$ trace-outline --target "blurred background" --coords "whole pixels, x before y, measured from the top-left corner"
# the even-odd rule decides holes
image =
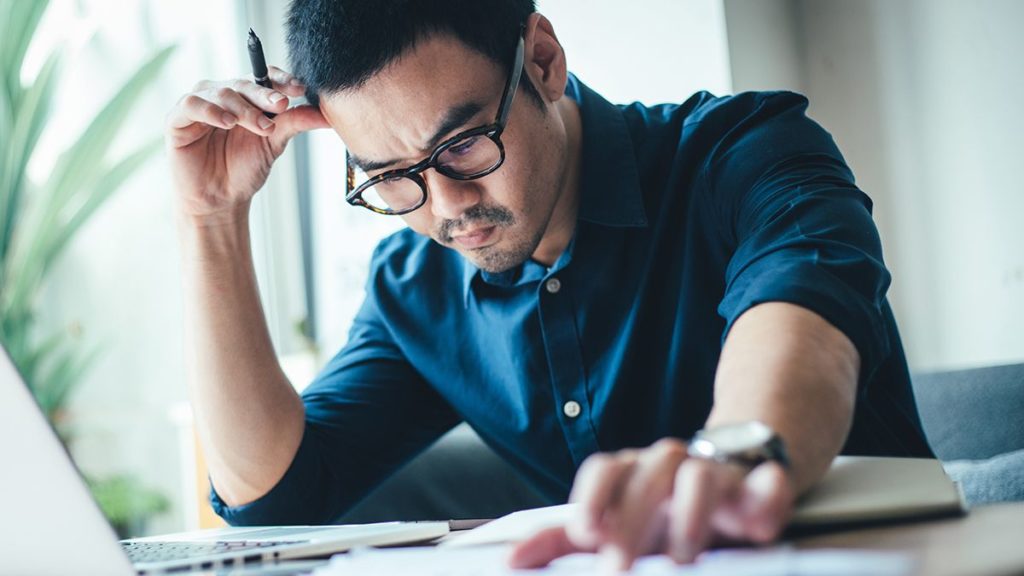
[[[185,393],[179,253],[174,228],[171,179],[160,141],[165,113],[197,80],[239,77],[248,72],[244,32],[251,26],[261,35],[269,63],[286,65],[283,18],[287,2],[232,0],[0,0],[0,333],[106,511],[125,536],[174,531],[216,524],[205,504],[206,486]],[[810,97],[809,114],[833,134],[874,207],[894,281],[890,294],[913,372],[1024,361],[1024,181],[1018,173],[1024,146],[1024,79],[1022,74],[1024,2],[1010,0],[666,0],[539,0],[567,52],[570,69],[612,102],[681,102],[697,90],[719,93],[788,88]],[[343,200],[343,147],[333,133],[321,131],[295,139],[253,205],[254,258],[272,338],[286,371],[300,390],[344,342],[350,321],[362,298],[368,260],[376,241],[399,228],[401,222],[348,207]]]

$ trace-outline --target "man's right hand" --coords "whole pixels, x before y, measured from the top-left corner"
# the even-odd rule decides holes
[[[269,75],[274,89],[261,87],[248,78],[225,81],[201,81],[178,101],[167,117],[165,138],[177,186],[179,211],[185,217],[201,223],[231,221],[240,209],[246,209],[254,195],[265,183],[273,163],[283,152],[289,140],[298,133],[329,126],[317,107],[305,105],[288,109],[289,97],[301,97],[306,88],[290,74],[275,67],[269,67]],[[273,119],[266,117],[264,111],[279,114]]]

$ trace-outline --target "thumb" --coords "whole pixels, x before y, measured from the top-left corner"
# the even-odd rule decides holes
[[[543,530],[515,546],[508,558],[508,566],[513,569],[539,568],[546,566],[554,560],[566,555],[579,552],[591,552],[595,550],[582,548],[573,543],[568,536],[564,527],[556,527]]]
[[[276,149],[281,150],[291,138],[300,133],[316,129],[329,128],[329,124],[320,111],[318,107],[307,105],[292,108],[278,115],[274,120],[276,128],[271,137]]]

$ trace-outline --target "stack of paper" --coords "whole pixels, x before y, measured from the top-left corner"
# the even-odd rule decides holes
[[[875,576],[903,576],[913,573],[914,563],[910,557],[898,553],[870,551],[830,550],[798,551],[785,548],[776,548],[766,550],[717,552],[703,555],[695,565],[679,566],[665,556],[640,558],[629,574],[648,576],[860,576],[867,574]],[[548,567],[540,570],[512,570],[506,567],[505,560],[510,549],[509,545],[485,545],[459,548],[415,548],[372,550],[359,550],[335,556],[328,565],[316,571],[315,576],[572,576],[592,576],[600,573],[600,557],[592,554],[575,554],[557,560]]]
[[[855,457],[839,457],[823,480],[799,502],[792,521],[794,527],[803,527],[963,513],[962,497],[937,460]],[[506,559],[513,543],[524,540],[540,530],[565,524],[576,505],[569,504],[514,513],[461,535],[452,535],[438,547],[356,551],[334,557],[329,565],[315,573],[324,576],[358,575],[369,576],[400,574],[410,576],[481,576],[517,574],[571,575],[600,573],[600,557],[592,554],[577,554],[564,557],[542,571],[514,571],[506,568]],[[686,576],[799,575],[838,576],[871,574],[881,576],[909,574],[915,566],[908,555],[888,552],[845,550],[798,551],[787,547],[706,552],[695,565],[679,566],[664,556],[642,558],[634,565],[633,574],[656,576],[672,574]]]

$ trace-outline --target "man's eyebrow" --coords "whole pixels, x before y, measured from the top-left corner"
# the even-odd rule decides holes
[[[466,102],[449,108],[434,134],[423,147],[424,150],[433,150],[449,133],[465,124],[483,109],[483,105],[478,102]],[[384,169],[403,161],[399,159],[379,161],[360,158],[350,152],[349,157],[350,162],[354,167],[366,172]]]
[[[434,134],[424,147],[425,150],[433,150],[449,133],[465,124],[482,110],[483,106],[478,102],[466,102],[449,109]]]

